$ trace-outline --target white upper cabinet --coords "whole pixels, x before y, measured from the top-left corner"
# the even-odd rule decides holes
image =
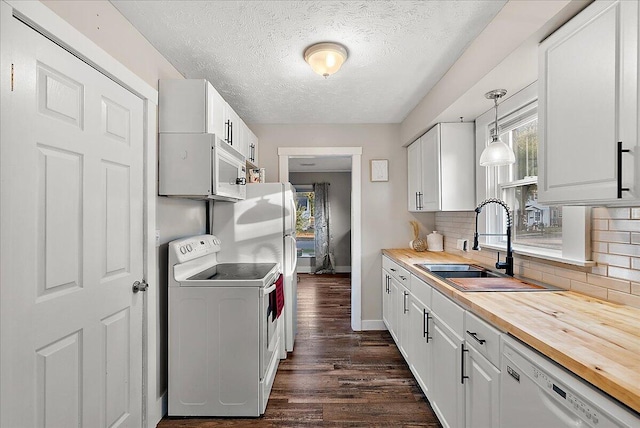
[[[224,122],[226,103],[222,97],[209,82],[203,79],[168,79],[159,81],[159,133],[212,133],[224,139]]]
[[[256,135],[248,128],[248,148],[247,161],[256,166],[258,165],[258,139]]]
[[[474,123],[439,123],[408,147],[408,209],[412,212],[435,211],[456,211],[471,210],[475,208],[475,156]]]
[[[160,79],[159,84],[159,133],[213,133],[239,151],[253,166],[257,166],[257,152],[258,140],[244,122],[209,82],[203,79]]]
[[[627,203],[640,200],[640,146],[638,142],[638,27],[640,19],[637,1],[596,1],[544,41],[539,47],[539,188],[538,201],[546,203],[579,204],[604,204]]]

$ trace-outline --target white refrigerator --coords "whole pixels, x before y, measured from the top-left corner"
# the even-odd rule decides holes
[[[285,348],[287,352],[293,351],[295,337],[297,330],[297,255],[295,235],[296,225],[296,213],[295,188],[289,183],[251,183],[246,185],[246,199],[235,202],[216,201],[213,205],[213,234],[220,238],[222,248],[217,257],[219,262],[279,262],[284,278],[285,305],[283,309]]]

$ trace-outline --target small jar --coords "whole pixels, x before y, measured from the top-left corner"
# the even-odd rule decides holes
[[[440,252],[444,251],[443,242],[443,236],[436,231],[432,231],[434,232],[427,235],[427,247],[428,251]]]

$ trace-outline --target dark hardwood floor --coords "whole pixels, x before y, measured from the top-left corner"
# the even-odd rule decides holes
[[[353,332],[350,325],[350,278],[347,274],[329,275],[315,275],[299,274],[298,293],[298,331],[294,352],[285,360],[281,361],[265,414],[259,418],[234,419],[224,418],[164,418],[158,426],[162,428],[254,427],[441,427],[437,418],[413,377],[408,367],[387,331]]]

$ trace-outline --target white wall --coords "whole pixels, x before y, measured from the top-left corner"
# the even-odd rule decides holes
[[[329,183],[330,222],[331,248],[334,255],[337,272],[348,272],[351,265],[351,176],[351,172],[326,172],[302,173],[290,172],[289,180],[293,185],[320,183],[324,182]],[[298,258],[298,272],[303,272],[302,267],[313,272],[314,258]]]
[[[361,272],[362,284],[362,321],[376,321],[382,319],[381,250],[385,248],[408,247],[408,242],[413,238],[409,221],[414,219],[423,224],[423,231],[433,230],[435,223],[434,215],[426,213],[412,214],[407,211],[407,160],[406,151],[399,146],[399,124],[320,125],[275,125],[253,124],[251,128],[259,138],[259,150],[260,166],[266,168],[268,182],[278,182],[278,147],[363,147],[362,162],[362,268]],[[389,182],[371,182],[369,178],[370,171],[369,164],[371,159],[389,159]]]

